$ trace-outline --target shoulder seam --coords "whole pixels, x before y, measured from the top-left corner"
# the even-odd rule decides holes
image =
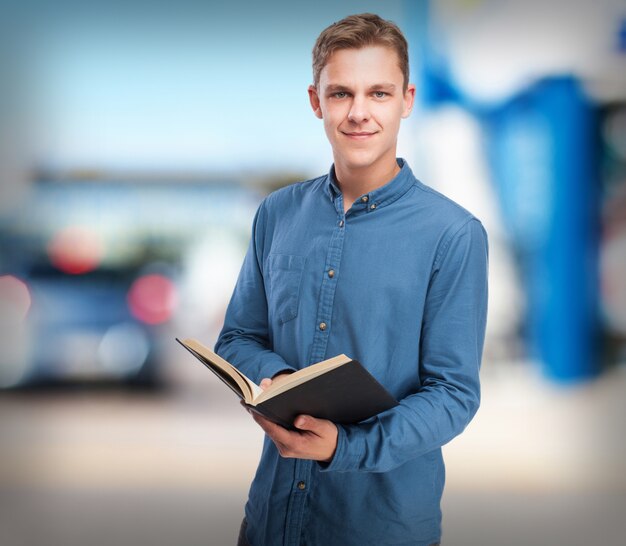
[[[470,213],[470,216],[464,219],[456,230],[447,237],[447,239],[438,252],[436,256],[432,267],[436,270],[439,265],[447,251],[451,243],[455,238],[460,231],[468,224],[473,221],[480,223],[480,221]]]
[[[477,219],[471,212],[455,201],[442,193],[427,185],[418,180],[415,184],[421,191],[429,193],[447,202],[452,205],[457,209],[462,212],[468,215],[472,218]]]

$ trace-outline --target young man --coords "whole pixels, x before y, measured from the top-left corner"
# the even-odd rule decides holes
[[[485,326],[487,291],[487,238],[481,223],[468,212],[417,180],[404,160],[396,158],[396,142],[401,119],[410,115],[416,88],[408,83],[407,43],[396,25],[371,14],[350,16],[323,30],[313,49],[314,84],[308,88],[314,114],[323,121],[335,161],[327,175],[283,188],[266,197],[255,215],[252,237],[215,350],[264,387],[286,374],[342,352],[358,360],[401,402],[397,407],[349,427],[311,416],[299,416],[294,433],[253,414],[266,433],[260,463],[249,493],[238,544],[330,546],[430,545],[439,543],[441,531],[440,501],[445,481],[441,447],[464,429],[479,406],[479,370]]]

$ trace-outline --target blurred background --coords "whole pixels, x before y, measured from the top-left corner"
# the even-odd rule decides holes
[[[371,11],[396,22],[410,40],[412,78],[420,96],[415,112],[402,126],[398,151],[421,180],[461,203],[482,220],[490,236],[490,306],[482,374],[483,406],[464,434],[445,447],[444,545],[622,545],[626,534],[626,223],[626,4],[623,0],[571,1],[474,0],[266,2],[94,2],[3,1],[0,14],[0,544],[5,545],[233,545],[262,442],[262,432],[216,379],[174,343],[174,336],[196,337],[213,346],[250,236],[252,217],[263,195],[281,186],[327,172],[333,159],[320,122],[311,114],[306,90],[311,80],[311,49],[319,31],[347,14]]]

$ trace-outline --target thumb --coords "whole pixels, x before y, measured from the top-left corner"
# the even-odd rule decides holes
[[[311,416],[305,415],[300,415],[295,419],[294,425],[299,429],[303,430],[316,431],[320,430],[321,426],[321,420],[315,418]]]

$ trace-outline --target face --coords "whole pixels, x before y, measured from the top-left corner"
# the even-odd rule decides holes
[[[415,88],[412,84],[408,86],[407,91],[403,94],[403,75],[399,66],[396,51],[384,46],[369,46],[358,49],[344,49],[334,52],[321,72],[317,89],[313,86],[309,87],[310,102],[316,116],[324,121],[325,130],[332,147],[336,167],[352,170],[358,170],[395,165],[397,137],[401,120],[409,115],[413,104]]]

